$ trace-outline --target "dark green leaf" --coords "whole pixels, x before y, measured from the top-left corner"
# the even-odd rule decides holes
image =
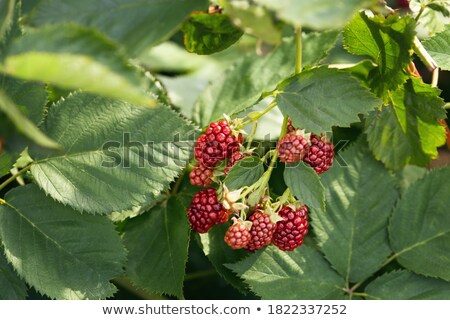
[[[44,116],[45,108],[47,101],[47,93],[45,87],[42,83],[25,81],[3,76],[0,75],[0,86],[26,117],[32,121],[35,125],[39,125],[42,121]]]
[[[263,58],[256,55],[251,55],[242,59],[230,68],[220,77],[211,82],[199,98],[194,107],[194,120],[202,126],[206,126],[212,121],[219,119],[225,114],[232,115],[241,112],[255,104],[261,96],[261,93],[273,90],[280,81],[291,75],[294,71],[293,66],[285,61],[291,61],[295,54],[295,46],[293,38],[283,40],[281,44],[269,54]],[[303,47],[304,45],[303,58],[304,65],[314,65],[324,58],[328,51],[333,47],[336,40],[337,33],[332,31],[308,36],[304,35]]]
[[[446,25],[446,26],[444,31],[437,34],[433,37],[423,42],[423,45],[431,56],[435,59],[437,63],[440,68],[446,70],[450,70],[450,24]]]
[[[439,123],[439,119],[445,118],[444,104],[439,95],[439,90],[421,82],[420,80],[413,78],[396,91],[391,93],[391,104],[385,107],[380,111],[374,112],[367,118],[366,125],[367,140],[376,158],[380,160],[390,169],[398,169],[408,164],[423,166],[427,165],[430,160],[437,157],[437,147],[443,145],[446,139],[445,128]]]
[[[18,274],[39,291],[54,299],[101,299],[111,296],[115,291],[115,287],[108,281],[121,274],[125,259],[125,252],[119,236],[114,229],[114,225],[104,217],[88,215],[82,215],[70,208],[54,201],[45,195],[36,185],[31,184],[24,187],[15,188],[6,194],[6,204],[0,205],[0,237],[3,243],[7,259],[11,262]]]
[[[189,236],[189,226],[185,209],[176,199],[171,198],[164,207],[158,206],[137,218],[133,219],[126,225],[124,239],[125,245],[129,252],[126,270],[127,274],[135,285],[150,292],[155,292],[172,295],[182,299],[183,295],[183,283],[188,252]]]
[[[450,257],[448,253],[450,249],[450,215],[448,214],[450,206],[450,183],[450,167],[429,172],[424,178],[417,181],[405,192],[392,215],[389,228],[391,246],[395,253],[400,264],[413,271],[428,276],[439,277],[450,282]]]
[[[345,166],[334,165],[326,174],[322,175],[322,182],[326,186],[325,190],[327,210],[313,211],[311,215],[315,232],[320,246],[326,257],[337,271],[349,282],[357,282],[371,275],[379,269],[390,253],[387,230],[388,220],[398,197],[393,176],[387,171],[383,165],[375,160],[366,145],[360,141],[340,154],[341,158],[346,162]]]
[[[289,252],[282,251],[271,245],[265,249],[251,255],[247,258],[239,262],[232,264],[227,264],[228,267],[242,277],[246,283],[250,285],[251,290],[264,299],[305,299],[309,300],[318,299],[343,299],[343,294],[344,280],[335,272],[324,258],[317,250],[304,246],[297,248],[295,251]]]
[[[30,31],[25,35],[12,42],[0,70],[12,76],[28,80],[36,80],[52,84],[69,89],[82,89],[86,91],[103,95],[110,97],[123,99],[133,103],[148,106],[155,106],[155,100],[144,94],[139,75],[131,66],[115,44],[97,32],[87,28],[73,25],[58,25],[46,27],[35,31]]]
[[[450,16],[450,12],[447,8],[445,4],[441,4],[436,2],[433,2],[429,3],[425,6],[435,11],[442,13],[443,16],[448,17]],[[448,24],[447,27],[448,29]]]
[[[381,276],[373,281],[366,287],[365,291],[368,295],[369,299],[403,300],[409,299],[414,300],[436,300],[440,299],[445,300],[450,300],[450,283],[437,279],[429,278],[415,274],[405,270],[399,270]]]
[[[218,273],[232,285],[244,293],[246,290],[246,286],[240,278],[238,277],[226,267],[223,265],[235,263],[247,256],[249,254],[244,250],[232,250],[224,241],[224,235],[229,226],[228,224],[221,224],[214,227],[204,234],[200,234],[200,244],[205,254],[216,269]]]
[[[21,133],[25,135],[41,146],[48,148],[56,149],[60,148],[59,144],[40,131],[36,125],[22,114],[19,109],[13,101],[6,95],[4,91],[0,87],[0,112],[5,113],[11,121]]]
[[[48,135],[56,140],[66,150],[56,154],[30,154],[36,161],[31,168],[31,173],[38,184],[53,198],[78,210],[94,213],[107,213],[129,209],[133,206],[145,205],[152,202],[179,174],[190,158],[194,141],[194,128],[170,109],[161,105],[157,108],[151,109],[134,106],[122,101],[94,96],[83,93],[75,93],[51,108],[42,127]]]
[[[336,1],[330,0],[311,0],[307,1],[289,0],[256,0],[256,3],[262,4],[275,11],[278,17],[283,20],[296,26],[304,26],[309,28],[321,30],[338,28],[344,25],[351,17],[354,13],[361,9],[369,7],[376,2],[373,0],[350,0],[340,1],[337,5]]]
[[[249,186],[256,182],[262,176],[264,172],[264,168],[260,159],[261,158],[255,157],[248,157],[241,160],[236,163],[229,172],[227,176],[224,181],[224,184],[231,190],[236,190],[241,188],[245,186]]]
[[[0,251],[0,300],[14,300],[25,299],[27,295],[27,288],[25,284],[17,275],[11,266],[9,265],[4,256]]]
[[[9,152],[5,151],[1,151],[3,152],[0,152],[0,177],[2,177],[9,173],[14,163],[14,160],[12,156]],[[3,143],[1,142],[0,142],[1,145]],[[1,146],[0,148],[1,150]]]
[[[324,192],[324,188],[319,177],[313,169],[301,162],[290,165],[286,165],[284,172],[284,180],[286,184],[290,189],[293,195],[299,200],[310,208],[325,210]]]
[[[227,48],[236,42],[242,35],[244,33],[231,22],[228,16],[220,14],[197,13],[193,13],[188,20],[183,24],[182,29],[184,36],[184,43],[187,51],[202,55],[206,55],[221,51]]]
[[[286,82],[281,84],[276,98],[280,109],[284,115],[290,116],[295,127],[304,128],[308,131],[314,132],[318,134],[331,131],[331,126],[339,126],[348,127],[352,122],[359,122],[358,113],[366,113],[381,104],[373,95],[348,73],[325,67],[321,67],[303,72],[293,77]]]
[[[350,53],[358,55],[370,56],[378,66],[371,74],[370,83],[377,95],[386,99],[387,97],[387,90],[394,90],[407,79],[406,75],[403,70],[411,62],[410,51],[412,48],[413,40],[415,33],[415,20],[410,16],[399,17],[398,15],[391,15],[387,18],[380,16],[369,18],[363,11],[354,16],[352,20],[346,27],[344,31],[344,46]]]
[[[126,47],[130,54],[136,55],[149,46],[154,45],[170,37],[187,16],[193,11],[200,10],[207,10],[208,4],[207,0],[191,0],[187,1],[173,0],[156,1],[152,0],[104,0],[94,1],[88,0],[66,1],[62,2],[58,0],[42,0],[31,15],[30,23],[35,26],[40,26],[71,21],[97,29]]]

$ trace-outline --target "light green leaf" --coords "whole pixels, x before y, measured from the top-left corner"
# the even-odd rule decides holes
[[[239,40],[243,33],[240,29],[235,26],[230,20],[228,16],[221,14],[193,13],[183,25],[181,29],[184,34],[184,43],[188,52],[196,53],[202,55],[207,55],[224,50]]]
[[[247,33],[253,35],[258,38],[267,43],[276,45],[281,42],[281,30],[277,27],[271,14],[263,7],[248,0],[223,0],[218,2],[224,9],[226,13],[232,20],[235,25],[239,27]]]
[[[0,300],[14,300],[25,299],[27,295],[27,288],[25,284],[18,276],[14,271],[12,267],[8,263],[3,254],[0,251]]]
[[[253,156],[255,157],[248,157],[238,161],[232,168],[225,179],[224,184],[231,190],[236,190],[241,188],[245,186],[249,186],[256,182],[262,176],[264,172],[264,168],[260,158]]]
[[[0,151],[0,177],[2,177],[9,173],[14,163],[14,161],[13,157],[10,153],[6,151],[2,151],[1,153]],[[1,141],[0,143],[1,145]]]
[[[344,280],[334,271],[328,263],[318,251],[306,246],[302,246],[291,252],[282,251],[271,245],[241,261],[226,266],[243,278],[246,283],[250,285],[251,290],[263,299],[267,299],[288,300],[293,299],[297,300],[302,299],[312,300],[317,299],[343,299],[343,294]]]
[[[210,229],[207,233],[199,234],[200,241],[200,245],[207,257],[220,275],[229,283],[242,292],[246,293],[247,289],[246,286],[240,278],[224,265],[227,264],[231,264],[239,261],[249,254],[244,250],[232,250],[224,241],[224,236],[230,224],[220,224]]]
[[[15,188],[6,194],[6,204],[0,205],[0,237],[3,243],[7,259],[11,262],[18,274],[40,292],[56,299],[101,299],[111,296],[116,290],[109,280],[121,274],[123,265],[125,261],[125,252],[119,236],[114,230],[114,226],[108,219],[99,216],[83,215],[68,207],[54,201],[43,193],[37,186],[31,184],[24,187]]]
[[[284,181],[294,196],[299,200],[310,208],[325,210],[324,188],[319,177],[313,169],[301,162],[291,165],[286,165],[284,172]]]
[[[194,11],[205,11],[208,7],[208,0],[191,0],[187,1],[171,0],[158,1],[152,0],[100,0],[94,1],[88,0],[66,1],[62,2],[58,0],[42,0],[31,14],[30,23],[34,26],[41,26],[49,24],[62,23],[71,21],[97,29],[126,47],[129,53],[135,56],[149,46],[154,45],[170,37],[189,14]]]
[[[125,57],[121,55],[117,46],[97,32],[87,28],[73,25],[56,25],[29,32],[25,35],[12,42],[3,63],[0,67],[1,71],[12,76],[28,80],[36,80],[56,85],[68,89],[81,89],[89,92],[126,100],[132,103],[139,104],[151,107],[156,105],[155,99],[144,94],[141,80],[136,70],[130,67]]]
[[[446,167],[429,173],[422,179],[414,183],[404,194],[392,215],[389,228],[391,246],[397,257],[397,261],[405,267],[413,271],[427,276],[438,277],[450,282],[450,257],[448,253],[450,249],[450,215],[448,214],[450,206],[450,183],[450,168]]]
[[[423,45],[431,56],[435,59],[437,63],[440,68],[446,70],[450,70],[450,24],[448,24],[443,32],[437,34],[433,37],[423,42]]]
[[[445,112],[443,100],[439,96],[439,90],[423,83],[418,79],[412,78],[396,91],[391,93],[391,104],[385,107],[380,111],[374,112],[366,119],[366,130],[368,143],[376,158],[384,163],[389,169],[398,169],[408,164],[423,166],[427,165],[431,159],[436,158],[438,154],[437,147],[443,145],[446,139],[445,128],[439,123],[439,119],[445,118]]]
[[[69,205],[80,211],[86,211],[92,213],[107,213],[129,209],[133,206],[143,205],[152,202],[179,174],[190,158],[194,142],[194,128],[170,109],[161,105],[157,108],[151,109],[134,106],[122,101],[89,95],[85,93],[75,93],[51,108],[42,127],[49,137],[53,138],[66,150],[56,154],[29,154],[36,160],[30,170],[37,184],[56,200]]]
[[[133,219],[126,225],[124,237],[124,243],[129,252],[126,273],[135,285],[150,292],[155,292],[172,295],[183,299],[183,283],[185,271],[185,266],[188,256],[189,234],[189,226],[185,209],[176,199],[171,198],[164,207],[160,206],[156,207],[137,218]]]
[[[345,24],[352,16],[356,12],[361,9],[369,7],[376,2],[372,0],[340,0],[336,1],[328,0],[312,0],[308,1],[288,0],[256,0],[256,3],[263,4],[268,8],[274,10],[278,17],[283,20],[296,26],[304,26],[313,29],[319,30],[339,28]]]
[[[409,0],[409,7],[410,7],[412,16],[417,16],[422,9],[423,4],[427,4],[425,8],[421,14],[419,19],[417,29],[418,37],[422,39],[431,37],[440,32],[444,30],[446,25],[450,23],[450,17],[445,17],[446,11],[450,11],[450,5],[449,1],[445,0]],[[438,7],[431,5],[431,8],[429,4],[434,4],[440,6],[440,10],[436,10]]]
[[[291,61],[295,54],[295,45],[292,38],[288,39],[284,39],[280,45],[264,58],[257,56],[256,54],[245,57],[231,67],[220,77],[212,81],[199,98],[194,107],[194,112],[193,119],[202,126],[205,126],[214,120],[220,119],[224,113],[230,115],[241,112],[255,104],[260,98],[262,93],[273,90],[279,82],[293,73],[293,66],[285,61]],[[303,45],[305,49],[303,52],[303,60],[305,65],[315,65],[323,58],[334,45],[337,34],[336,32],[326,32],[319,34],[315,34],[312,36],[304,36]]]
[[[11,99],[0,87],[0,111],[6,114],[9,119],[13,122],[17,129],[26,136],[41,146],[48,148],[56,149],[60,148],[59,144],[40,131],[34,123],[27,118],[21,113],[19,109]]]
[[[369,299],[402,300],[410,299],[411,300],[450,300],[450,283],[437,279],[429,278],[412,273],[406,270],[399,270],[386,274],[385,274],[368,284],[365,290]]]
[[[409,16],[400,17],[397,15],[391,15],[387,18],[380,16],[369,18],[363,11],[354,16],[352,20],[346,27],[344,31],[344,47],[351,53],[357,55],[370,56],[378,66],[371,74],[370,81],[370,85],[379,97],[387,98],[387,90],[394,90],[407,79],[406,75],[403,70],[411,62],[410,51],[412,48],[413,40],[415,33],[415,22],[413,18]]]
[[[365,113],[377,107],[380,103],[373,95],[348,73],[325,67],[322,67],[302,72],[281,84],[276,98],[280,109],[284,115],[291,117],[294,126],[305,129],[318,134],[331,131],[332,126],[336,126],[349,127],[351,123],[359,121],[358,114]]]
[[[326,174],[322,175],[322,182],[326,186],[325,191],[327,210],[313,211],[311,215],[314,228],[320,246],[326,257],[337,271],[349,282],[355,283],[371,275],[379,269],[390,253],[387,229],[389,216],[393,209],[398,196],[393,176],[385,169],[383,165],[375,160],[370,151],[360,140],[359,142],[339,154],[346,163],[345,166],[333,166]]]

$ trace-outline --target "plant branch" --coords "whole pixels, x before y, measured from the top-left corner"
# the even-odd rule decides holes
[[[118,286],[138,297],[145,300],[163,300],[167,299],[163,296],[158,295],[154,294],[151,294],[141,289],[135,288],[129,279],[125,278],[117,278],[112,281],[112,282]]]
[[[235,129],[241,129],[250,124],[257,121],[257,120],[263,116],[275,107],[277,104],[276,100],[275,100],[271,102],[268,107],[267,107],[249,120],[244,122]]]
[[[12,182],[16,180],[19,176],[28,170],[34,163],[32,162],[20,170],[5,181],[0,185],[0,190],[4,189],[4,188]]]
[[[295,34],[296,54],[295,73],[295,74],[299,74],[301,72],[302,68],[302,29],[303,28],[299,27],[295,30],[296,36]]]
[[[252,142],[257,129],[258,122],[256,120],[253,124],[252,130],[250,134],[247,138],[247,141],[246,150],[249,150],[251,148],[251,144]]]
[[[431,56],[425,49],[420,41],[416,35],[413,42],[413,47],[414,51],[420,59],[430,71],[435,71],[433,70],[438,69],[438,66],[434,59]]]

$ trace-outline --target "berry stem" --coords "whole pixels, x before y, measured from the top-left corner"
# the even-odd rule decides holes
[[[252,130],[248,137],[247,138],[246,151],[247,151],[251,148],[251,144],[252,142],[257,129],[258,122],[256,120],[253,124]]]
[[[295,74],[299,74],[301,72],[302,68],[302,29],[303,28],[300,27],[296,28],[295,33],[296,55]]]
[[[4,189],[4,188],[12,182],[16,180],[20,175],[29,170],[29,168],[35,163],[33,162],[32,162],[20,170],[5,181],[0,185],[0,190]]]
[[[414,38],[413,44],[413,48],[415,53],[430,71],[434,72],[434,70],[438,69],[438,65],[428,52],[427,52],[425,48],[420,41],[416,35]]]
[[[250,124],[257,121],[257,120],[263,116],[275,107],[277,104],[276,100],[273,100],[266,109],[265,109],[255,116],[251,118],[251,119],[244,122],[235,129],[241,129]]]
[[[178,191],[182,181],[187,169],[187,165],[183,170],[180,175],[177,179],[174,186],[173,187],[170,192],[170,195],[176,195]]]

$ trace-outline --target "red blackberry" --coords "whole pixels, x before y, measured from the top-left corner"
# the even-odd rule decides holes
[[[288,133],[281,139],[278,141],[277,148],[280,160],[280,161],[289,163],[301,161],[308,152],[309,146],[309,134],[305,134],[303,130],[297,130]]]
[[[247,245],[250,240],[250,234],[248,226],[243,221],[239,219],[234,218],[234,223],[228,229],[225,234],[224,240],[227,244],[229,246],[233,249],[239,249],[243,248]]]
[[[205,233],[214,225],[226,222],[231,212],[225,209],[222,204],[218,202],[215,188],[209,188],[204,190],[200,191],[195,194],[187,211],[191,227],[191,229],[201,233]]]
[[[196,186],[205,187],[209,186],[213,182],[211,178],[213,175],[213,170],[202,166],[198,165],[193,168],[189,175],[190,181],[191,184]]]
[[[250,230],[251,237],[245,249],[249,251],[254,251],[262,248],[270,244],[272,240],[273,235],[276,229],[276,223],[272,222],[269,215],[260,210],[257,210],[251,215],[249,219],[252,223]]]
[[[307,220],[308,210],[306,206],[304,205],[299,208],[294,209],[295,207],[291,205],[287,206],[283,206],[279,213],[279,216],[284,219],[276,223],[276,230],[273,235],[272,241],[274,245],[284,251],[291,251],[303,244],[303,239],[308,232],[308,224]]]
[[[218,122],[212,122],[206,130],[205,134],[201,135],[197,140],[195,146],[195,156],[199,163],[205,167],[212,168],[219,162],[223,160],[227,157],[231,157],[232,153],[239,151],[240,147],[239,144],[244,140],[241,134],[235,136],[227,121],[223,120]]]
[[[311,136],[311,145],[309,149],[308,154],[304,157],[303,161],[307,163],[315,170],[318,175],[328,170],[333,163],[334,155],[334,146],[332,142],[324,142],[325,137],[321,137],[313,134]]]
[[[224,170],[225,176],[229,172],[234,164],[240,160],[246,157],[248,157],[248,155],[246,155],[238,151],[239,152],[234,152],[230,158],[228,159],[226,168]]]

